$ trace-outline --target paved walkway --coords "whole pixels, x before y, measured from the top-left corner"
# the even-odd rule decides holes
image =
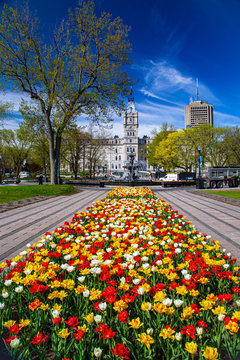
[[[69,196],[60,196],[27,205],[7,211],[1,213],[0,220],[0,227],[1,231],[0,236],[0,261],[13,258],[26,248],[26,244],[36,242],[45,232],[49,231],[51,232],[59,226],[63,225],[65,221],[71,221],[73,216],[77,211],[84,210],[94,202],[103,197],[110,189],[90,188],[92,189],[84,189],[79,193]]]
[[[240,264],[240,203],[234,202],[235,205],[222,201],[218,201],[211,197],[200,196],[197,191],[169,189],[170,190],[162,189],[156,189],[152,188],[156,195],[171,204],[174,209],[179,211],[179,213],[185,215],[187,219],[192,221],[196,228],[203,233],[212,236],[212,240],[218,240],[222,248],[225,248],[227,252],[231,252],[233,256],[238,258],[238,264]]]

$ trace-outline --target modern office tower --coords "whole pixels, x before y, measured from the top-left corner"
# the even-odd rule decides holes
[[[195,101],[190,103],[190,105],[186,106],[185,109],[185,129],[191,128],[204,124],[209,124],[213,125],[213,106],[209,104],[205,101]]]

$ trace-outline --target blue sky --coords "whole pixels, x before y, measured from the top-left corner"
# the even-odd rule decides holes
[[[184,107],[189,104],[191,98],[196,100],[196,78],[199,78],[199,98],[213,105],[215,126],[231,126],[240,125],[240,86],[240,0],[234,0],[102,0],[95,0],[97,13],[103,10],[111,13],[115,17],[120,16],[126,25],[132,26],[129,36],[132,46],[132,64],[129,68],[129,72],[137,83],[133,89],[135,98],[136,108],[139,112],[139,136],[150,135],[153,129],[160,129],[162,122],[172,123],[179,129],[184,128]],[[30,0],[30,7],[38,12],[41,24],[46,28],[52,27],[55,22],[67,15],[67,8],[76,6],[77,0]],[[112,135],[117,134],[121,136],[123,132],[122,118],[115,117],[113,125]],[[7,92],[8,99],[15,101],[16,107],[22,94],[14,94]],[[15,127],[20,118],[16,111],[14,119],[8,123],[8,127]],[[10,5],[14,2],[9,0],[5,2]],[[6,96],[0,98],[6,100]]]

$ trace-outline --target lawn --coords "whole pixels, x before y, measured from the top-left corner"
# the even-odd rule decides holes
[[[240,190],[231,190],[221,191],[223,190],[217,191],[213,191],[210,190],[206,192],[216,195],[218,195],[223,196],[236,199],[240,200]]]
[[[75,186],[67,185],[51,185],[46,184],[46,185],[35,185],[13,186],[0,186],[0,203],[5,203],[41,195],[42,196],[53,196],[66,195],[70,195],[76,192]]]

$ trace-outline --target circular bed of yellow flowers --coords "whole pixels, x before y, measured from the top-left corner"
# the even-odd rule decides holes
[[[239,329],[240,314],[239,277],[239,269],[231,255],[220,252],[220,247],[217,241],[212,242],[209,236],[200,234],[191,223],[172,209],[170,205],[158,198],[148,188],[115,188],[102,201],[98,201],[85,212],[76,213],[71,223],[66,223],[51,234],[47,233],[41,239],[16,258],[1,264],[2,276],[0,283],[0,299],[1,335],[13,359],[50,359],[63,360],[118,359],[175,359],[236,359],[240,350]]]

